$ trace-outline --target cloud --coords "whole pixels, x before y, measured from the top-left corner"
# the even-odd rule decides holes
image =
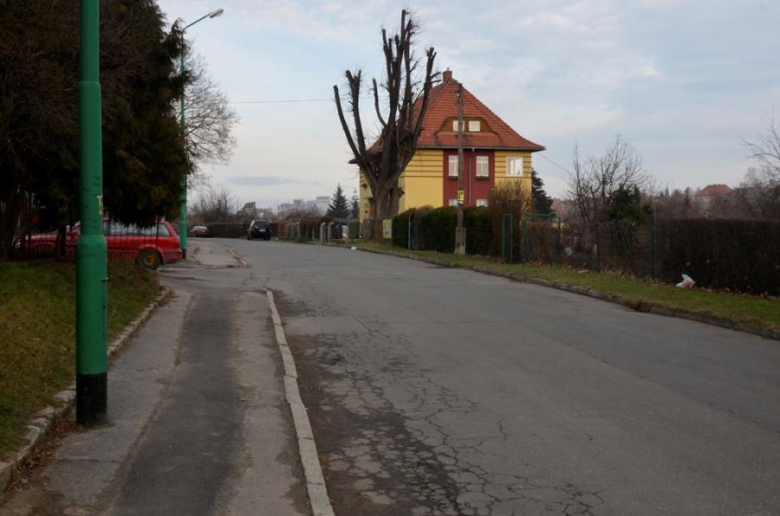
[[[310,181],[274,176],[241,176],[237,177],[233,177],[226,180],[229,183],[239,186],[275,186],[293,184],[306,184],[314,186],[322,186],[321,182],[317,181]]]

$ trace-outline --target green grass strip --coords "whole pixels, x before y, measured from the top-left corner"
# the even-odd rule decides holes
[[[52,396],[69,385],[75,375],[75,263],[62,261],[20,262],[0,262],[0,459],[18,445],[28,418],[43,407],[52,404]],[[109,262],[108,331],[111,339],[139,315],[147,305],[157,297],[161,288],[155,276],[131,262]]]

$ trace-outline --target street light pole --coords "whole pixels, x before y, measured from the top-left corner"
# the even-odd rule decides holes
[[[79,107],[80,174],[79,203],[81,225],[76,250],[76,329],[76,407],[77,423],[84,425],[93,425],[105,422],[107,417],[107,353],[106,349],[107,247],[103,233],[101,91],[99,80],[99,0],[81,0]]]
[[[458,149],[458,185],[457,208],[457,219],[455,249],[455,254],[461,255],[465,255],[466,251],[466,229],[464,226],[464,208],[463,204],[465,199],[464,190],[464,182],[463,178],[464,172],[464,164],[463,137],[464,125],[463,102],[463,88],[461,83],[459,83],[457,92],[458,110],[458,131],[457,135]]]
[[[182,259],[187,259],[187,229],[188,225],[187,218],[187,178],[185,174],[182,186],[180,224],[180,244],[182,252]],[[184,47],[184,34],[186,30],[201,21],[207,18],[215,18],[221,16],[225,10],[220,8],[209,13],[199,18],[186,26],[182,29],[182,49],[180,61],[180,74],[184,73],[185,58]],[[186,136],[185,113],[185,97],[183,88],[180,104],[180,116],[181,134],[184,144],[186,153]]]

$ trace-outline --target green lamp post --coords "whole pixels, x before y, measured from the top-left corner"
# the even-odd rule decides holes
[[[180,229],[180,239],[182,254],[182,258],[186,260],[187,254],[187,229],[188,225],[187,220],[187,179],[186,176],[183,180],[181,200]],[[207,18],[215,18],[220,16],[224,13],[224,9],[220,8],[205,15],[185,26],[182,30],[182,39],[186,30],[194,25]],[[185,141],[185,147],[186,145],[185,105],[184,95],[182,94],[180,106],[181,125],[182,137]],[[183,74],[185,62],[184,52],[182,51],[180,62],[180,73]]]
[[[85,425],[99,424],[106,420],[107,410],[106,302],[107,298],[107,246],[103,234],[101,92],[99,80],[99,0],[81,0],[79,107],[80,172],[79,203],[81,226],[76,249],[76,325],[77,329],[76,346],[76,411],[78,423]]]

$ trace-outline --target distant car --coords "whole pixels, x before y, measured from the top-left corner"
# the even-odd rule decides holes
[[[261,238],[265,240],[270,240],[271,236],[270,223],[265,220],[254,220],[250,225],[248,232],[247,239],[252,240],[256,238]]]
[[[207,227],[205,226],[194,226],[191,231],[191,236],[196,237],[207,237],[209,236],[209,232]]]
[[[175,262],[181,260],[182,254],[179,237],[169,222],[161,221],[150,227],[141,228],[133,224],[127,225],[116,221],[104,220],[103,225],[103,232],[107,245],[108,260],[125,259],[134,259],[138,265],[148,269],[156,269],[161,265]],[[31,236],[28,249],[33,252],[37,250],[42,251],[54,250],[57,238],[57,232]],[[65,238],[65,247],[66,255],[74,255],[80,232],[80,222],[66,229]]]

